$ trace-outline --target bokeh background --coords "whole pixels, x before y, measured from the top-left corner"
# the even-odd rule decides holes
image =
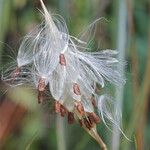
[[[104,17],[107,21],[101,21],[97,28],[97,31],[92,45],[93,51],[98,47],[101,49],[117,49],[119,52],[118,58],[122,62],[127,61],[126,66],[118,65],[118,67],[121,71],[122,75],[126,77],[126,85],[119,87],[107,87],[107,92],[112,93],[114,96],[118,106],[121,108],[123,113],[122,118],[123,130],[130,141],[123,136],[112,126],[112,132],[106,128],[104,124],[100,123],[98,126],[98,132],[104,140],[107,145],[109,150],[150,150],[150,1],[148,0],[44,0],[46,5],[52,13],[60,14],[65,18],[69,30],[72,35],[77,35],[90,23],[100,17]],[[78,124],[68,125],[66,119],[63,119],[56,115],[53,111],[51,99],[41,105],[37,105],[37,94],[34,89],[22,88],[18,88],[10,90],[0,81],[0,149],[3,150],[86,150],[95,150],[100,149],[98,145]],[[42,15],[38,9],[41,9],[39,0],[0,0],[0,68],[8,61],[4,56],[8,54],[16,53],[23,36],[37,25],[42,19]]]

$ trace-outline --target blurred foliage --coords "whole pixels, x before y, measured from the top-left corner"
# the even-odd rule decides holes
[[[136,149],[141,150],[141,143],[144,150],[150,149],[150,101],[150,92],[144,100],[142,96],[140,100],[138,93],[146,91],[142,87],[145,76],[145,72],[148,62],[148,55],[150,52],[150,34],[148,34],[150,29],[150,2],[147,0],[130,0],[130,6],[132,3],[132,11],[134,27],[134,33],[130,34],[130,26],[127,22],[128,34],[126,48],[126,57],[127,65],[125,69],[127,81],[124,91],[123,114],[123,125],[125,132],[130,139],[136,142],[131,142],[122,137],[120,144],[121,145],[120,149]],[[6,97],[25,108],[26,112],[19,124],[7,137],[3,145],[3,150],[9,150],[13,149],[20,150],[24,149],[27,150],[40,150],[57,149],[57,139],[55,114],[52,113],[52,107],[49,101],[42,105],[38,105],[37,102],[36,93],[30,89],[18,88],[10,91],[3,97]],[[99,26],[100,32],[98,32],[95,39],[101,50],[108,48],[115,49],[117,42],[117,35],[118,27],[117,29],[119,0],[114,1],[110,0],[45,0],[44,2],[51,11],[53,13],[61,14],[67,22],[70,33],[74,35],[78,35],[86,25],[100,17],[104,17],[109,21]],[[1,68],[3,56],[10,53],[10,48],[5,44],[7,44],[16,52],[23,36],[32,29],[41,21],[42,17],[40,11],[37,9],[41,9],[39,0],[0,0],[0,52]],[[99,148],[98,144],[82,129],[77,124],[69,126],[66,120],[64,121],[65,129],[65,138],[67,149],[76,150],[95,150]],[[111,132],[101,123],[98,127],[98,131],[111,150]],[[135,71],[138,79],[139,92],[134,93],[134,81]],[[134,71],[134,57],[132,54],[134,48],[138,62],[138,70]],[[145,118],[144,122],[137,121],[134,117],[137,113],[138,118]],[[137,131],[137,124],[141,124],[142,128],[140,132]],[[143,105],[145,112],[136,112],[141,109]],[[129,132],[131,125],[134,130],[131,129],[131,132]],[[4,89],[3,85],[1,83],[1,89]],[[142,137],[141,141],[142,143],[139,142],[140,137]],[[138,101],[142,102],[135,105]],[[109,89],[110,92],[115,90]],[[136,121],[133,123],[134,118]]]

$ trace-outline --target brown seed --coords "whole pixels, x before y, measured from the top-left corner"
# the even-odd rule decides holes
[[[80,89],[78,84],[76,83],[74,83],[73,88],[73,92],[77,95],[81,95]]]
[[[18,67],[11,73],[12,81],[11,82],[13,83],[15,79],[20,73],[21,69]]]
[[[100,119],[98,115],[97,115],[93,112],[91,113],[90,114],[90,115],[93,119],[96,124],[100,123]]]
[[[66,66],[66,60],[64,54],[60,54],[59,59],[60,59],[59,63],[64,66]]]
[[[84,123],[86,127],[90,130],[92,127],[90,123],[87,119],[88,118],[84,118]]]
[[[45,79],[41,78],[40,77],[38,84],[38,90],[40,91],[44,91],[46,86],[45,83]]]
[[[19,75],[21,70],[19,67],[17,67],[14,72],[14,75],[15,77]]]
[[[60,113],[60,109],[61,105],[59,102],[59,101],[56,100],[54,103],[54,109],[56,113]]]
[[[61,116],[64,117],[67,112],[66,108],[62,105],[61,104],[60,110]]]
[[[94,121],[94,119],[92,115],[90,115],[89,114],[88,119],[91,125],[93,125]]]
[[[68,122],[69,124],[73,124],[75,120],[74,118],[74,114],[72,112],[68,112]]]
[[[77,110],[80,114],[82,117],[85,113],[84,108],[81,102],[78,102],[76,106]]]

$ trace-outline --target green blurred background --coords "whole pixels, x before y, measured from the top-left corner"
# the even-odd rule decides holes
[[[98,26],[94,42],[96,44],[92,44],[94,52],[96,45],[101,49],[117,49],[119,52],[119,58],[121,62],[127,60],[126,68],[119,64],[118,68],[125,77],[127,82],[125,86],[114,88],[106,88],[109,92],[113,93],[115,99],[122,110],[123,114],[122,119],[123,129],[127,137],[132,140],[130,142],[123,136],[118,133],[115,128],[112,128],[113,132],[107,129],[103,123],[98,124],[98,132],[104,140],[107,145],[109,150],[150,150],[150,1],[148,0],[44,0],[47,7],[53,13],[62,15],[65,19],[71,35],[77,35],[91,22],[100,17],[105,17],[108,21],[101,21]],[[37,105],[37,94],[34,90],[26,88],[18,88],[8,91],[4,94],[6,88],[1,81],[0,87],[1,91],[0,102],[0,149],[5,150],[86,150],[95,150],[100,149],[98,145],[78,124],[68,125],[66,119],[63,119],[53,113],[52,108],[51,99],[42,105]],[[41,21],[42,17],[38,9],[41,9],[39,0],[0,0],[0,67],[2,67],[6,61],[5,56],[13,51],[16,53],[23,36],[37,25]]]

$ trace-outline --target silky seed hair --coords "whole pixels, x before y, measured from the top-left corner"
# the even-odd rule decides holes
[[[71,38],[71,35],[70,38],[70,42],[72,46],[68,47],[66,50],[66,55],[61,55],[65,58],[65,63],[64,67],[61,63],[57,65],[56,70],[49,82],[50,88],[50,92],[51,90],[56,100],[63,99],[61,95],[61,94],[65,95],[68,92],[64,93],[63,92],[63,87],[68,84],[72,84],[72,82],[67,75],[67,70],[68,72],[70,71],[73,75],[75,70],[78,70],[79,70],[74,81],[80,88],[84,94],[79,98],[82,102],[87,110],[86,111],[88,112],[93,111],[92,107],[93,107],[90,102],[87,98],[93,94],[95,94],[92,85],[93,81],[97,83],[103,88],[105,84],[104,81],[106,80],[110,82],[115,85],[124,84],[125,80],[121,78],[120,74],[116,69],[116,64],[118,61],[115,57],[117,53],[115,50],[105,50],[100,52],[88,53],[86,52],[84,53],[80,51],[80,47],[76,45],[73,41],[74,40],[81,44],[86,44],[86,42],[82,42],[82,40],[75,38]],[[65,56],[70,53],[75,57],[70,62],[76,60],[78,65],[77,64],[78,68],[75,67],[76,64],[72,64],[70,68],[77,68],[73,71],[71,72],[67,66],[71,64],[68,60]],[[105,114],[105,111],[101,110],[103,111],[100,111],[104,122],[105,122],[103,115]],[[111,118],[108,117],[112,123],[116,124],[118,126],[115,121]],[[77,98],[72,95],[73,100],[71,101],[77,100]],[[98,107],[99,109],[103,109],[103,107]],[[59,93],[57,96],[57,88]],[[81,88],[82,86],[84,84],[83,88]],[[65,99],[61,101],[65,101]],[[70,96],[69,91],[68,93]],[[60,76],[58,75],[61,74]],[[86,89],[85,91],[83,90]],[[73,102],[72,105],[74,104]],[[106,111],[107,113],[107,108]]]
[[[41,103],[44,101],[44,94],[46,86],[49,85],[49,90],[51,94],[55,101],[55,111],[62,116],[68,115],[68,122],[71,123],[75,120],[103,147],[106,145],[101,141],[96,129],[96,124],[99,123],[99,118],[95,112],[95,107],[97,107],[101,118],[105,125],[109,127],[107,120],[112,124],[114,124],[123,134],[125,136],[118,122],[119,118],[121,118],[121,113],[119,110],[114,112],[111,108],[116,107],[110,97],[96,92],[96,85],[98,85],[102,88],[104,88],[106,82],[109,82],[115,86],[119,86],[121,84],[125,84],[125,79],[123,79],[117,67],[118,62],[117,57],[117,51],[115,50],[108,49],[95,52],[89,47],[89,40],[91,36],[91,31],[102,18],[98,19],[91,24],[86,28],[85,33],[79,36],[80,38],[75,37],[70,35],[69,34],[66,24],[63,18],[58,15],[52,16],[50,12],[46,8],[42,0],[40,0],[43,11],[42,14],[44,17],[44,21],[31,32],[25,36],[19,48],[18,53],[16,64],[12,66],[2,70],[2,80],[7,83],[18,86],[18,85],[26,83],[31,83],[38,91],[38,102]]]

